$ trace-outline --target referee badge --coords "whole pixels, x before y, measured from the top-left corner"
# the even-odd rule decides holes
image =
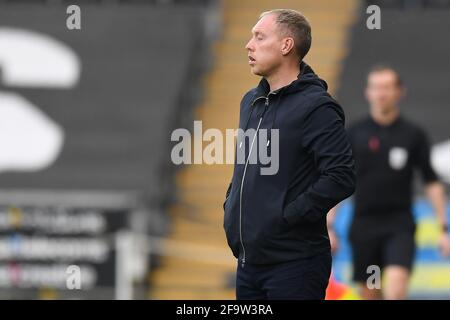
[[[399,170],[404,168],[407,162],[408,156],[408,152],[405,148],[399,147],[394,147],[390,149],[389,154],[389,163],[392,169]]]

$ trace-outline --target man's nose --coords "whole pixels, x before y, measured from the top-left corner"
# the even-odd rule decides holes
[[[252,40],[250,39],[246,45],[245,48],[247,50],[252,51]]]

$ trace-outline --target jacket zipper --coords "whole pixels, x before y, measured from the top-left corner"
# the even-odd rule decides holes
[[[246,259],[246,254],[242,233],[242,203],[243,189],[245,178],[247,168],[249,160],[253,147],[256,138],[259,131],[262,120],[269,105],[269,96],[274,93],[270,93],[266,96],[263,96],[256,98],[253,102],[251,106],[259,99],[262,98],[266,99],[265,104],[265,108],[259,120],[259,122],[254,136],[251,143],[248,156],[245,165],[242,179],[241,183],[240,194],[240,204],[239,225],[239,229],[240,241],[242,249],[243,256],[242,257],[242,268],[244,268]]]

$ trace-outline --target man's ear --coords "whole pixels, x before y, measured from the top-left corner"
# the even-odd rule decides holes
[[[283,56],[285,56],[287,55],[293,50],[294,46],[294,42],[293,38],[289,37],[283,39],[282,44],[281,52]]]

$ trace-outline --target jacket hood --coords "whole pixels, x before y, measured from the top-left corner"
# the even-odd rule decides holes
[[[308,64],[302,61],[300,65],[300,72],[296,79],[288,85],[273,92],[280,93],[280,96],[301,92],[310,92],[314,91],[327,92],[328,86],[326,82],[318,76]],[[324,105],[328,105],[334,109],[345,123],[345,115],[343,110],[339,103],[328,94],[325,94],[318,98],[315,104],[316,108]],[[255,97],[263,95],[266,96],[270,93],[270,87],[268,81],[263,77],[256,88],[256,93]]]
[[[304,89],[309,85],[320,86],[325,92],[328,88],[327,83],[323,79],[319,78],[312,68],[306,63],[302,61],[300,65],[300,72],[296,79],[288,85],[277,90],[278,91],[283,91],[283,94],[287,94],[296,92],[300,91]],[[257,91],[263,94],[267,95],[270,91],[270,87],[268,81],[264,78],[262,78],[257,88]]]

